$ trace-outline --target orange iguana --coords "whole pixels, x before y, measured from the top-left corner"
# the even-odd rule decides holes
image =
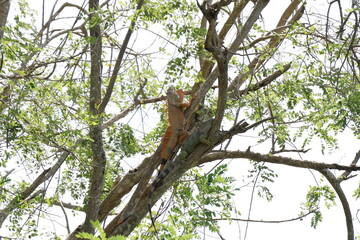
[[[182,146],[189,134],[185,129],[185,123],[184,108],[190,107],[190,103],[183,103],[185,92],[180,89],[176,90],[174,86],[170,86],[167,92],[168,117],[170,125],[166,131],[163,138],[163,145],[161,151],[161,165],[158,172],[162,171],[166,163],[171,157],[175,148],[178,144]]]
[[[174,86],[170,86],[167,92],[167,98],[169,126],[166,131],[163,138],[162,142],[161,153],[161,164],[159,170],[159,177],[166,163],[171,157],[177,145],[183,146],[183,145],[189,134],[185,129],[185,123],[184,108],[190,107],[190,103],[185,103],[183,102],[185,94],[183,90],[180,89],[176,90]],[[113,229],[113,230],[119,225],[125,222],[130,216],[128,216],[117,223]]]
[[[213,119],[209,119],[201,124],[187,139],[183,146],[181,151],[172,162],[171,162],[163,169],[152,183],[151,183],[148,194],[148,209],[150,216],[151,221],[155,231],[157,234],[157,230],[155,224],[155,220],[153,217],[151,207],[152,209],[152,197],[155,191],[162,183],[172,170],[173,170],[177,167],[181,166],[187,158],[189,154],[191,154],[195,149],[197,145],[201,144],[205,144],[211,147],[211,143],[208,139],[207,141],[208,133],[212,127]]]

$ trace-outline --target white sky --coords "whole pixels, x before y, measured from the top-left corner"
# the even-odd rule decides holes
[[[305,202],[305,197],[310,185],[316,185],[314,174],[319,182],[319,174],[313,171],[271,164],[273,165],[268,164],[279,176],[274,183],[267,185],[275,196],[271,204],[255,196],[252,208],[250,219],[259,220],[282,220],[297,217],[300,211],[300,202]],[[305,218],[303,221],[295,221],[287,223],[277,224],[270,224],[250,223],[248,227],[246,240],[268,239],[287,240],[320,239],[337,240],[346,239],[346,228],[344,214],[340,203],[337,199],[337,206],[327,210],[322,206],[324,221],[320,223],[316,229],[310,228],[310,217]],[[349,133],[344,133],[339,135],[339,151],[334,151],[332,155],[321,155],[320,144],[315,143],[311,150],[308,154],[304,155],[304,159],[330,163],[349,164],[353,159],[360,146],[360,141],[356,139]],[[246,226],[246,222],[233,222],[231,225],[225,222],[221,224],[222,226],[222,235],[225,239],[230,240],[234,239],[244,240]],[[341,183],[353,209],[353,215],[355,227],[355,234],[360,234],[360,227],[355,215],[356,212],[360,207],[359,201],[355,201],[351,196],[360,180],[357,177]],[[248,211],[250,200],[251,188],[243,188],[235,199],[236,205],[242,214],[239,218],[247,218]],[[229,174],[240,179],[246,175],[249,165],[245,159],[238,159],[232,160],[229,166]],[[276,16],[273,25],[277,22],[278,18],[289,1],[272,0],[263,13],[264,18],[268,20],[268,15]],[[233,141],[233,144],[237,146],[241,145],[240,149],[245,149],[250,145],[256,145],[257,139],[246,139],[246,144],[244,144],[244,137],[237,139],[238,142]],[[74,228],[83,221],[83,213],[73,218],[70,213],[71,225]],[[54,212],[54,219],[64,224],[64,220],[61,212]],[[49,231],[55,230],[59,231],[59,227],[51,225],[50,221],[46,227]],[[220,239],[212,234],[211,234],[204,239]],[[328,1],[317,1],[317,4],[322,4],[326,5]],[[52,6],[53,1],[46,1],[47,6]],[[236,185],[240,187],[243,183],[239,180]],[[271,23],[265,22],[266,26],[270,29]],[[35,1],[30,4],[36,3],[41,5],[41,1]],[[327,11],[323,6],[319,11]],[[262,151],[254,146],[253,150]],[[286,2],[286,4],[278,4],[281,2]],[[292,158],[298,158],[296,155]]]

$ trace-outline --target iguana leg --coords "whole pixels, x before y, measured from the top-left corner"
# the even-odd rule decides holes
[[[178,144],[181,146],[183,146],[185,142],[189,135],[190,134],[186,131],[181,131],[180,133],[179,131],[178,138]]]
[[[200,142],[209,146],[213,145],[208,139],[207,141],[205,134],[199,137],[199,142]]]

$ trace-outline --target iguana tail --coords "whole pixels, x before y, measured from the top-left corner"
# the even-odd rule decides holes
[[[167,153],[166,155],[167,150],[167,146],[168,147],[172,132],[171,126],[169,126],[166,131],[164,135],[162,140],[161,153],[161,161],[159,171],[160,172],[162,171],[168,159],[167,158]]]
[[[175,167],[175,166],[171,161],[166,168],[164,170],[160,169],[159,175],[157,176],[150,186],[150,188],[148,194],[148,209],[151,221],[153,226],[156,233],[158,233],[155,224],[155,220],[153,216],[152,215],[152,209],[151,203],[152,197],[155,191],[159,185],[166,177]],[[165,162],[163,166],[165,165],[166,161],[165,159]]]
[[[161,161],[159,171],[160,173],[164,168],[166,163],[173,157],[175,153],[174,150],[175,150],[177,145],[179,146],[183,146],[185,142],[189,135],[187,131],[180,130],[176,129],[173,129],[172,126],[169,126],[166,131],[163,137],[162,141],[163,143],[161,147]]]

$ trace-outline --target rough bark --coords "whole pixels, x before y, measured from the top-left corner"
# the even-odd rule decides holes
[[[99,23],[95,23],[90,29],[90,36],[97,40],[90,44],[91,58],[90,85],[90,97],[89,106],[90,112],[96,123],[90,126],[90,130],[89,134],[92,141],[91,145],[92,153],[92,174],[88,196],[88,203],[86,209],[86,218],[83,228],[83,232],[94,233],[94,229],[90,221],[96,221],[98,217],[98,213],[100,204],[100,198],[102,193],[104,176],[106,164],[106,155],[103,147],[102,130],[102,120],[101,113],[99,110],[99,105],[101,102],[101,65],[102,43],[101,31]],[[99,0],[89,0],[89,10],[90,14],[89,17],[90,21],[97,21],[97,11],[99,7]]]
[[[268,0],[259,0],[252,11],[249,17],[246,21],[240,32],[237,35],[228,52],[227,58],[230,59],[234,54],[250,31],[255,22],[259,19],[261,13],[270,1]],[[194,98],[190,107],[186,112],[186,116],[192,116],[196,110],[198,106],[202,101],[207,93],[213,85],[219,74],[219,70],[217,66],[209,75],[206,80],[201,86],[197,92],[195,98]]]
[[[315,161],[305,160],[298,160],[287,157],[277,156],[272,155],[268,154],[262,154],[249,151],[215,151],[210,153],[205,156],[200,160],[199,159],[199,164],[204,164],[204,163],[227,158],[231,159],[234,158],[239,158],[239,159],[243,158],[252,160],[258,162],[265,162],[290,166],[295,167],[311,169],[315,170],[328,169],[345,170],[356,171],[360,171],[360,166],[353,166],[341,165],[334,163],[323,163]]]
[[[2,39],[4,35],[3,27],[6,25],[7,21],[8,14],[10,9],[10,0],[3,0],[1,1],[0,2],[0,39]]]

